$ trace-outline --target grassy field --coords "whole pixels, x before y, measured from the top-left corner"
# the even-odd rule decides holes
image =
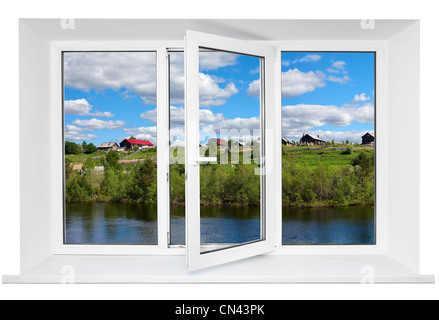
[[[354,147],[351,154],[345,154],[343,150],[336,150],[339,149],[344,149],[344,147],[326,147],[322,149],[317,147],[300,146],[298,147],[283,147],[283,154],[282,156],[283,160],[291,161],[300,166],[306,166],[312,169],[322,164],[331,166],[332,167],[338,167],[350,165],[352,160],[363,150],[369,155],[374,155],[374,147]]]
[[[79,164],[83,163],[89,158],[100,158],[105,156],[106,154],[105,152],[101,151],[97,152],[94,152],[90,154],[80,153],[82,154],[71,154],[65,155],[65,158],[67,158],[72,162],[70,163]]]
[[[156,158],[157,154],[156,148],[152,148],[150,149],[145,149],[136,153],[129,155],[124,159],[126,160],[132,160],[152,158]]]

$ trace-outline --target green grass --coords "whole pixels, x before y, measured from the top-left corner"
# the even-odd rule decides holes
[[[89,154],[73,154],[65,155],[65,158],[70,160],[71,162],[76,164],[83,163],[85,162],[87,158],[92,158],[101,157],[105,156],[106,153],[101,151],[102,152],[96,152]]]
[[[283,154],[282,159],[288,161],[292,161],[298,165],[303,166],[307,166],[311,168],[316,167],[320,164],[326,164],[330,166],[336,167],[341,166],[350,165],[353,158],[355,158],[361,151],[361,149],[353,149],[351,154],[343,154],[343,151],[339,150],[330,150],[335,148],[333,147],[329,147],[322,149],[318,148],[304,147],[283,147]],[[373,154],[374,150],[373,148],[368,148],[364,150],[369,154]]]
[[[157,154],[155,147],[154,149],[146,149],[137,153],[131,155],[124,159],[126,160],[130,160],[145,159],[149,158],[154,157],[156,158]]]

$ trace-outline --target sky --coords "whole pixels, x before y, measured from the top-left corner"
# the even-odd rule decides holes
[[[65,140],[79,142],[86,141],[98,145],[103,142],[119,142],[131,136],[157,143],[156,122],[156,52],[71,52],[64,54],[64,86]],[[283,52],[282,57],[282,136],[298,141],[304,133],[317,135],[326,140],[348,141],[360,142],[364,132],[374,132],[374,53],[298,52]],[[239,135],[241,140],[258,139],[260,132],[260,58],[219,51],[200,52],[200,141],[205,142],[212,137],[226,138]],[[170,52],[170,109],[171,139],[174,145],[184,145],[184,56],[182,52]]]

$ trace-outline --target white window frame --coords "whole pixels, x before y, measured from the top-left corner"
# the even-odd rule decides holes
[[[168,235],[170,231],[169,200],[169,183],[168,179],[169,173],[169,117],[168,70],[168,50],[174,48],[183,48],[185,43],[181,41],[56,41],[51,44],[51,95],[52,99],[51,110],[52,128],[53,132],[51,142],[54,146],[52,156],[54,173],[52,177],[54,201],[53,200],[52,223],[53,240],[52,247],[54,254],[99,254],[130,255],[185,255],[185,250],[179,246],[168,246]],[[63,127],[59,120],[64,118],[60,106],[62,102],[62,71],[62,55],[64,51],[71,52],[104,51],[115,52],[126,52],[133,51],[156,52],[157,62],[156,66],[157,78],[157,157],[157,228],[158,245],[128,245],[64,244],[64,215],[55,214],[55,212],[64,212],[64,187],[62,166],[63,144],[61,136],[63,136]]]
[[[400,282],[433,283],[435,277],[419,275],[419,181],[416,174],[419,170],[419,162],[413,154],[400,161],[405,165],[410,165],[414,168],[403,181],[400,177],[401,165],[397,161],[402,154],[389,140],[399,133],[412,144],[419,135],[419,38],[419,21],[386,21],[385,25],[394,24],[398,29],[398,33],[385,27],[383,32],[363,34],[343,31],[345,27],[352,27],[361,21],[337,21],[337,38],[345,41],[257,41],[261,43],[278,45],[277,62],[278,83],[277,104],[281,107],[280,74],[280,51],[376,51],[377,82],[376,129],[379,139],[377,145],[376,208],[376,246],[282,246],[272,253],[215,268],[201,273],[188,274],[184,264],[184,248],[168,247],[166,242],[160,241],[160,234],[165,235],[165,219],[159,222],[159,246],[63,246],[62,227],[62,164],[61,90],[60,51],[108,50],[115,51],[158,51],[157,71],[164,70],[167,48],[183,48],[183,41],[58,41],[73,38],[51,31],[49,21],[38,22],[24,19],[20,21],[20,67],[21,201],[21,273],[17,276],[3,276],[3,283],[59,283],[63,277],[59,267],[70,265],[78,267],[76,283],[201,282],[270,282],[293,283],[362,282],[362,267],[370,266],[376,275],[374,282]],[[43,160],[25,158],[37,150],[28,140],[36,130],[42,130],[36,136],[48,138],[42,149],[48,151]],[[157,126],[167,118],[167,88],[158,83],[157,108],[160,102],[166,106],[157,116]],[[400,194],[408,196],[407,187],[414,201],[402,204],[397,201]],[[312,34],[325,26],[328,22],[314,20]],[[411,123],[415,138],[404,132],[403,124]],[[161,178],[167,171],[158,169],[158,174]],[[78,38],[94,39],[81,33]],[[361,40],[350,41],[356,33]],[[144,273],[139,270],[138,263],[145,267]],[[159,153],[167,157],[166,147]],[[401,90],[408,93],[402,97],[398,94]],[[407,59],[413,59],[414,64],[407,64]],[[276,222],[281,226],[281,214]],[[163,147],[168,144],[163,137]],[[157,218],[168,218],[168,214]],[[302,25],[300,21],[291,24]],[[369,36],[377,41],[369,41]],[[39,189],[34,196],[35,187]]]
[[[56,195],[53,213],[53,254],[99,254],[136,255],[152,254],[165,255],[186,255],[185,245],[168,245],[167,239],[170,225],[168,184],[167,177],[169,173],[169,143],[164,142],[169,140],[168,107],[169,103],[167,79],[168,70],[168,50],[184,49],[184,41],[171,41],[155,42],[151,41],[81,42],[63,42],[52,42],[52,115],[54,132],[52,143],[57,147],[52,156],[54,164],[60,166],[54,175],[53,183],[58,185],[59,189],[55,187],[53,191]],[[64,208],[63,198],[62,153],[62,139],[57,138],[62,134],[62,126],[58,123],[63,116],[59,107],[62,96],[60,85],[62,78],[61,56],[63,51],[157,51],[157,155],[159,160],[157,169],[158,189],[158,208],[157,212],[158,234],[158,245],[100,245],[88,244],[84,245],[64,244],[64,216],[54,213]],[[351,52],[376,52],[376,120],[375,129],[379,141],[376,145],[376,198],[375,206],[376,244],[362,245],[282,245],[282,214],[281,199],[282,181],[281,172],[275,172],[277,181],[277,201],[281,204],[273,210],[276,212],[276,250],[266,254],[273,255],[369,255],[383,254],[386,252],[387,240],[386,228],[387,224],[386,207],[386,198],[380,191],[387,190],[386,181],[382,173],[386,171],[386,144],[385,135],[379,134],[385,131],[386,117],[385,108],[386,94],[384,85],[385,79],[385,46],[383,42],[350,41],[346,42],[325,42],[259,41],[255,43],[268,44],[276,47],[274,65],[276,94],[275,100],[279,110],[275,115],[280,125],[281,121],[280,109],[282,104],[281,87],[281,53],[290,51]],[[274,133],[274,168],[281,168],[282,162],[281,151],[281,130],[281,124]],[[167,132],[166,136],[158,132]]]

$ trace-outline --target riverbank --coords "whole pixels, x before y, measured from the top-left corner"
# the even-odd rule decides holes
[[[350,203],[341,205],[332,204],[334,205],[329,204],[317,203],[313,205],[309,204],[301,206],[297,206],[297,205],[293,203],[289,204],[282,204],[282,207],[294,208],[299,209],[322,208],[336,208],[351,207],[370,206],[374,206],[374,202],[358,202],[354,203]],[[152,205],[156,205],[156,203],[150,203],[142,201],[124,200],[105,200],[94,198],[93,199],[83,200],[70,200],[65,203],[91,203],[114,204],[131,204]],[[253,205],[234,203],[216,203],[212,204],[206,203],[201,203],[200,206],[205,207],[259,207],[259,205]],[[182,207],[186,206],[184,202],[171,202],[170,205],[175,206]]]

